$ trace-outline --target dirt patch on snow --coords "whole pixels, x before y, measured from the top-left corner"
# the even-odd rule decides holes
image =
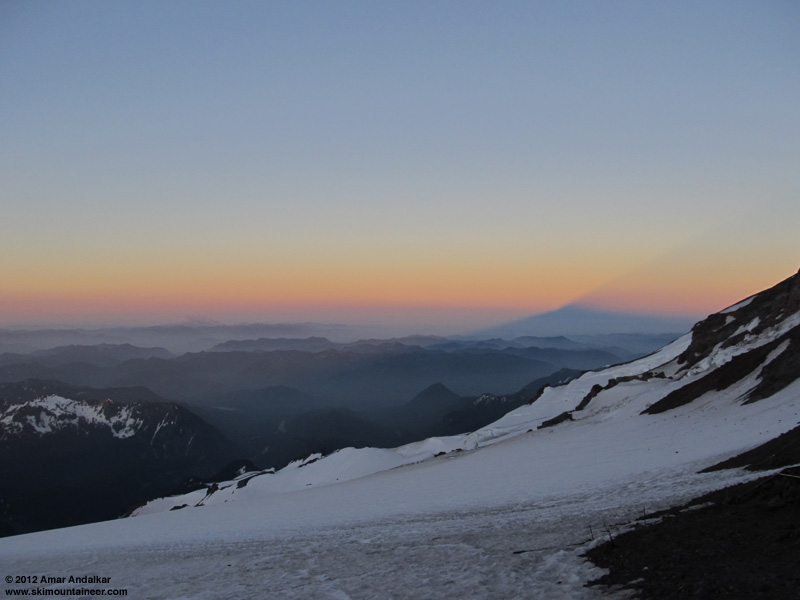
[[[770,470],[800,464],[800,425],[774,439],[751,450],[705,469],[701,473],[711,472],[720,470],[745,467],[749,470],[754,471]]]
[[[793,468],[778,474],[708,494],[685,506],[667,511],[656,525],[637,525],[634,529],[590,550],[586,555],[593,563],[611,571],[589,585],[619,586],[636,591],[638,598],[672,600],[709,600],[723,598],[727,600],[783,600],[797,597],[800,589],[800,491],[800,468]]]

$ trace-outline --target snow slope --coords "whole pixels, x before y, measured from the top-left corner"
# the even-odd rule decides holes
[[[582,586],[600,572],[580,558],[580,547],[594,535],[606,535],[616,523],[752,476],[738,470],[698,474],[701,469],[766,442],[800,424],[800,380],[786,379],[768,398],[747,402],[769,368],[797,354],[798,311],[772,314],[774,301],[759,303],[757,298],[721,314],[722,328],[700,327],[651,356],[582,376],[566,385],[544,390],[534,402],[471,434],[426,440],[394,449],[345,449],[326,457],[311,457],[273,473],[249,473],[211,489],[148,503],[133,518],[0,540],[0,560],[10,574],[86,572],[112,577],[115,584],[129,587],[134,598],[225,598],[239,595],[284,598],[417,598],[421,597],[586,598],[604,597],[599,589]],[[652,414],[644,412],[685,386],[703,387],[686,403]],[[750,358],[750,369],[722,382],[712,378],[736,359]],[[752,324],[754,309],[763,311],[759,323]]]

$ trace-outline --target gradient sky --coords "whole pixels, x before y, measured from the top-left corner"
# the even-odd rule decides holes
[[[344,2],[57,1],[0,3],[0,326],[171,322],[189,314],[225,321],[396,321],[414,329],[454,330],[494,324],[576,302],[617,309],[704,316],[795,273],[800,262],[800,4],[794,1],[620,2]]]

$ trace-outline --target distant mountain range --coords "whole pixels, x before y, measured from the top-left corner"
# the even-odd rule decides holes
[[[463,396],[486,393],[512,393],[533,380],[563,368],[589,369],[629,360],[658,348],[675,337],[668,335],[621,335],[572,339],[564,337],[528,337],[513,339],[458,340],[429,336],[421,336],[340,343],[318,336],[303,338],[264,338],[232,340],[216,345],[212,351],[174,355],[162,347],[139,347],[128,344],[69,345],[26,353],[0,353],[0,382],[17,382],[29,379],[61,381],[68,384],[101,388],[143,386],[163,397],[186,402],[216,405],[227,394],[287,386],[319,399],[325,404],[355,409],[401,404],[433,383],[442,383]]]
[[[528,317],[495,327],[474,332],[471,337],[482,338],[496,337],[510,339],[526,336],[576,336],[618,334],[682,334],[689,330],[696,320],[690,317],[668,317],[660,315],[608,311],[577,304],[570,304],[553,311]]]
[[[375,327],[322,323],[249,323],[228,325],[199,320],[167,325],[150,326],[58,329],[0,329],[0,352],[27,354],[36,351],[71,346],[130,345],[147,348],[163,348],[173,354],[206,351],[263,350],[292,349],[312,351],[334,346],[357,343],[372,344],[390,341],[425,347],[448,339],[439,336],[421,335],[387,338],[374,336]],[[544,337],[620,334],[680,334],[687,331],[696,319],[608,311],[572,304],[557,310],[459,336],[449,336],[453,339],[471,340],[497,338],[512,340],[523,336]]]
[[[351,326],[322,323],[262,323],[226,325],[222,324],[190,321],[185,323],[138,327],[79,328],[67,329],[54,328],[42,329],[0,329],[0,352],[25,353],[61,346],[90,346],[106,344],[113,345],[128,344],[147,347],[152,346],[163,347],[173,353],[195,352],[208,350],[215,345],[234,339],[261,337],[275,337],[298,338],[321,335],[336,339],[352,337]]]

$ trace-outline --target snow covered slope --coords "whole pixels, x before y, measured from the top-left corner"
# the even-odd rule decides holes
[[[221,598],[268,588],[275,597],[366,598],[391,597],[510,597],[589,598],[601,595],[582,584],[597,573],[569,548],[610,523],[752,476],[736,470],[699,474],[702,469],[768,441],[800,424],[799,346],[800,324],[800,274],[780,285],[698,323],[690,333],[648,357],[581,376],[566,385],[544,389],[532,403],[510,413],[488,427],[466,435],[430,439],[393,449],[345,449],[326,457],[313,456],[276,472],[246,473],[229,482],[183,496],[156,500],[138,509],[135,518],[0,540],[0,560],[21,572],[46,565],[57,571],[91,563],[93,572],[106,571],[130,579],[145,598]]]

